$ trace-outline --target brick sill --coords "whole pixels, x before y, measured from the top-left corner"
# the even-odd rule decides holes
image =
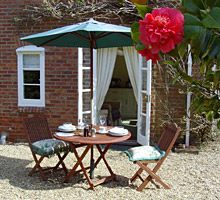
[[[21,113],[45,113],[46,109],[45,107],[18,107],[18,112]]]

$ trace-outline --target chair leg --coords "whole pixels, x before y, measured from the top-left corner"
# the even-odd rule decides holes
[[[32,176],[33,173],[39,172],[40,174],[40,175],[44,181],[47,181],[47,179],[45,175],[45,173],[49,173],[54,172],[57,170],[58,170],[59,165],[61,164],[62,166],[61,170],[62,168],[67,176],[68,172],[68,171],[63,161],[67,155],[68,153],[69,152],[65,153],[62,157],[59,152],[58,154],[57,152],[57,155],[59,159],[59,160],[55,167],[51,167],[43,168],[40,166],[40,164],[46,156],[42,155],[39,159],[38,161],[36,154],[33,152],[32,152],[34,159],[36,163],[35,165],[29,173],[29,176]],[[38,172],[37,170],[38,168]]]
[[[35,154],[35,153],[32,152],[34,159],[36,163],[35,165],[29,173],[29,176],[32,176],[33,173],[38,172],[36,171],[38,168],[40,175],[45,182],[47,179],[45,175],[44,174],[42,167],[41,168],[40,164],[45,157],[44,155],[41,156],[39,160],[37,158]]]
[[[140,175],[143,171],[142,167],[141,169],[140,167],[139,170],[133,175],[134,176],[130,179],[132,183],[134,181],[138,178],[136,177],[140,177]]]
[[[61,164],[64,171],[67,176],[68,172],[68,171],[63,161],[66,157],[68,153],[69,152],[65,153],[62,157],[59,152],[58,154],[57,152],[57,155],[59,159],[59,161],[54,168],[53,172],[54,171],[59,167],[60,163]]]
[[[149,175],[146,179],[137,189],[138,191],[142,191],[149,182],[153,178],[157,181],[166,189],[170,189],[168,185],[167,185],[161,180],[159,176],[155,174],[157,172],[152,171],[146,166],[140,162],[138,160],[137,163],[142,169],[146,171]]]

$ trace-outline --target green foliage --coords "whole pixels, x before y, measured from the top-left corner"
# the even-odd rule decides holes
[[[163,63],[171,66],[176,70],[176,75],[172,82],[173,84],[181,79],[189,89],[193,96],[193,100],[190,109],[201,115],[206,116],[207,120],[211,121],[216,118],[217,122],[217,127],[220,128],[220,0],[182,0],[182,7],[180,9],[184,16],[184,39],[181,44],[177,45],[175,49],[168,53],[167,53],[175,62],[168,60]],[[184,59],[188,57],[188,46],[190,43],[193,65],[200,67],[200,75],[191,77],[182,69],[187,68],[180,65],[187,65]],[[144,48],[139,39],[139,26],[137,22],[132,29],[132,37],[139,49]],[[147,12],[153,12],[148,6],[136,6],[142,18],[144,17]],[[215,65],[215,70],[212,69]]]
[[[137,9],[139,13],[143,20],[147,12],[148,13],[152,12],[153,9],[150,7],[146,5],[140,5],[136,4]]]

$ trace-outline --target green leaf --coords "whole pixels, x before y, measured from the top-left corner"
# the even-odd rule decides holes
[[[214,5],[213,7],[220,7],[220,0],[217,0]]]
[[[206,10],[200,10],[200,13],[203,19],[205,17],[208,15],[208,11]]]
[[[205,4],[209,7],[212,8],[216,2],[216,0],[205,0]]]
[[[206,62],[203,62],[201,66],[200,67],[200,71],[202,75],[204,72],[205,72],[207,64]]]
[[[182,60],[184,56],[187,51],[188,43],[186,42],[182,42],[178,47],[178,53],[181,58]]]
[[[220,81],[219,83],[220,79],[220,71],[216,71],[214,74],[214,90],[215,90],[219,87]]]
[[[140,24],[137,22],[136,22],[132,24],[131,29],[131,36],[135,43],[141,43],[140,39],[139,38],[140,34],[139,27]]]
[[[218,120],[217,124],[217,128],[220,129],[220,120]]]
[[[194,55],[194,58],[198,58],[200,54],[201,50],[202,52],[203,45],[205,41],[206,35],[206,29],[202,29],[200,33],[195,37],[192,38],[191,45],[191,50]]]
[[[206,115],[206,118],[210,121],[212,121],[214,113],[213,111],[209,111]]]
[[[200,54],[201,58],[205,58],[205,56],[207,56],[209,52],[210,48],[209,47],[213,37],[212,36],[212,31],[208,30],[206,32],[206,37],[202,48],[201,55]]]
[[[145,17],[146,13],[151,13],[153,9],[152,8],[152,7],[145,5],[143,5],[135,4],[137,8],[138,12],[142,18],[143,20]]]
[[[177,74],[177,75],[172,81],[172,85],[174,85],[178,79],[179,78],[179,74]]]
[[[191,15],[192,14],[185,13],[184,16],[184,26],[187,25],[202,26],[201,20],[195,16]]]
[[[188,25],[190,26],[186,25],[186,27],[184,24],[184,39],[190,39],[201,32],[202,29],[201,26],[194,26]]]
[[[124,0],[118,0],[118,2],[122,5],[124,5]]]
[[[217,66],[220,66],[220,52],[217,57]]]
[[[186,81],[191,83],[193,80],[193,78],[185,73],[186,72],[181,71],[178,73],[180,73],[182,78]]]
[[[219,53],[220,49],[220,36],[218,36],[214,38],[210,46],[210,51],[208,57],[210,59],[211,59]]]
[[[187,10],[192,13],[194,14],[198,14],[200,13],[200,9],[205,9],[205,8],[204,4],[202,0],[183,0],[182,3],[183,5],[186,9]]]
[[[166,65],[174,65],[176,64],[172,61],[164,61],[163,63]]]
[[[220,8],[218,8],[216,7],[212,9],[210,13],[211,14],[209,14],[202,20],[202,24],[203,22],[204,27],[209,28],[215,28],[219,29],[220,27]]]
[[[141,43],[138,43],[136,44],[135,45],[136,50],[140,51],[138,50],[143,50],[147,47],[145,45]]]

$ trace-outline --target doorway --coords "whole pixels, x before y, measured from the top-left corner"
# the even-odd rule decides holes
[[[117,54],[113,73],[110,85],[104,100],[103,104],[102,109],[108,109],[110,113],[108,113],[108,118],[111,120],[108,120],[108,124],[111,125],[122,126],[129,130],[132,133],[132,137],[135,138],[137,137],[137,112],[138,108],[129,76],[126,64],[124,55],[122,49],[118,48]]]
[[[149,145],[150,128],[151,86],[151,80],[152,62],[143,60],[142,58],[133,47],[123,47],[124,55],[123,57],[121,54],[120,48],[109,48],[94,50],[93,64],[94,68],[93,73],[93,89],[94,95],[93,104],[87,107],[94,109],[91,113],[90,109],[84,110],[85,104],[90,105],[84,101],[83,101],[85,94],[92,90],[79,87],[79,102],[81,98],[82,103],[78,105],[78,111],[79,118],[87,114],[92,113],[92,117],[94,123],[98,123],[98,116],[103,104],[109,96],[113,102],[120,103],[119,111],[122,112],[121,116],[122,120],[127,120],[127,125],[135,125],[136,132],[132,131],[137,138],[137,142],[143,145]],[[137,102],[133,108],[137,111],[130,112],[130,107],[125,105],[131,105],[128,101],[133,98],[122,93],[127,90],[131,90],[131,94],[135,94],[135,101],[132,102]],[[78,57],[79,59],[79,74],[82,74],[86,70],[90,71],[83,61],[82,51],[79,51]],[[86,83],[86,80],[83,75],[78,84]],[[129,77],[130,77],[132,85],[132,89],[130,88]],[[115,90],[120,91],[118,95]],[[125,104],[123,101],[123,96]]]

